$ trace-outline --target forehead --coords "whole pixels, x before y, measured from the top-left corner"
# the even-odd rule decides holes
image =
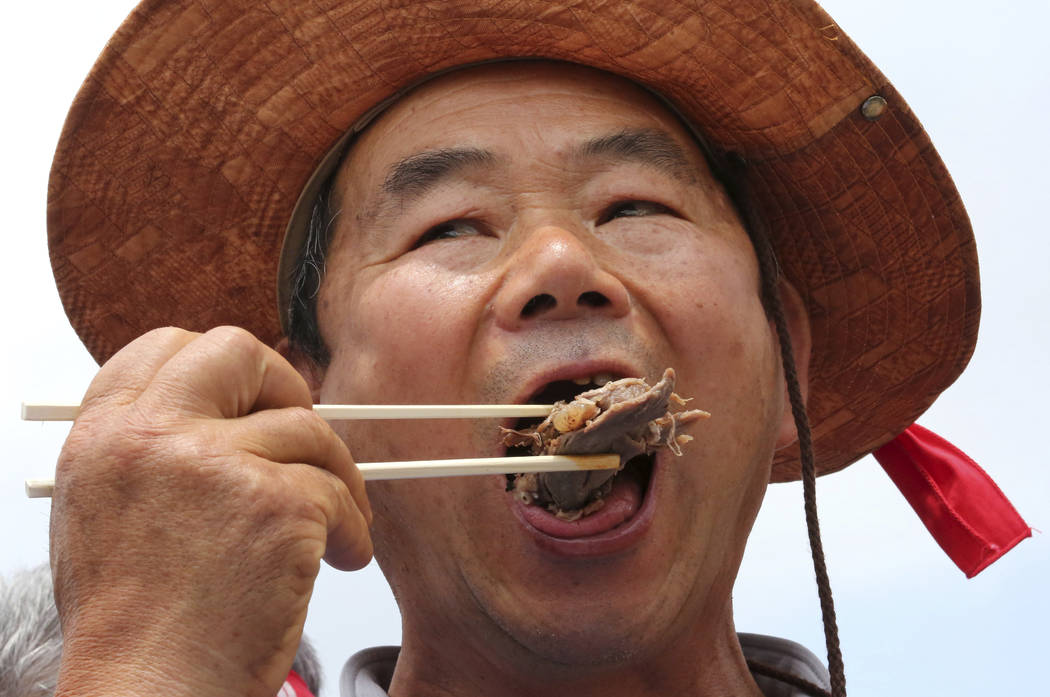
[[[343,162],[336,187],[341,193],[362,196],[380,189],[393,164],[425,151],[450,147],[475,148],[503,155],[501,148],[511,148],[519,159],[566,156],[582,143],[628,129],[665,133],[684,151],[697,169],[706,173],[707,165],[696,141],[675,114],[655,96],[631,81],[599,70],[571,64],[542,61],[518,61],[475,66],[437,77],[407,94],[382,113],[354,142]]]

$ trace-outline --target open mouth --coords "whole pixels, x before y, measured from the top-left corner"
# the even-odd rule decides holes
[[[513,492],[525,505],[538,505],[562,520],[573,521],[603,508],[606,496],[611,493],[615,479],[630,466],[632,478],[647,489],[651,462],[644,466],[633,461],[646,459],[635,457],[619,470],[608,470],[531,474],[507,474],[507,492]],[[547,404],[570,403],[580,394],[598,390],[622,377],[607,373],[570,380],[559,380],[549,383],[526,401],[532,404]],[[507,445],[507,457],[537,454],[536,442]],[[517,420],[511,430],[518,433],[534,432],[545,418],[526,418]]]
[[[621,378],[608,373],[601,374],[570,380],[557,380],[549,383],[526,400],[525,404],[554,404],[558,402],[571,402],[577,395],[598,389]],[[545,420],[541,417],[519,419],[512,425],[512,430],[523,431],[534,428]],[[532,454],[526,445],[508,445],[506,456],[524,456]],[[517,475],[506,475],[512,477]]]
[[[653,452],[666,447],[680,454],[680,445],[692,438],[678,432],[679,426],[706,415],[698,410],[672,412],[671,405],[683,406],[686,402],[673,393],[675,373],[668,368],[657,385],[651,386],[639,378],[619,378],[609,373],[569,380],[560,380],[549,383],[529,398],[529,403],[555,403],[554,408],[546,419],[523,419],[504,431],[504,444],[508,446],[507,455],[616,453],[621,459],[621,469],[508,475],[507,488],[526,506],[542,509],[562,521],[571,522],[597,514],[612,504],[620,513],[632,515],[640,506],[649,487],[654,465]],[[608,511],[595,517],[612,520]]]

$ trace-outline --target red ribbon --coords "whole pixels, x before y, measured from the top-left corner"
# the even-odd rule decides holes
[[[1031,534],[1031,530],[995,483],[971,458],[947,441],[917,424],[913,424],[896,438],[874,452],[875,457],[911,505],[939,545],[968,578],[972,578]]]

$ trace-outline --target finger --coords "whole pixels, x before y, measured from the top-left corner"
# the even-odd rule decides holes
[[[310,391],[304,379],[284,358],[243,329],[232,327],[221,327],[211,330],[185,346],[159,369],[142,396],[144,405],[177,408],[192,415],[216,418],[234,418],[262,409],[296,406],[308,408],[312,405]]]
[[[359,569],[368,564],[374,552],[368,523],[356,503],[344,481],[328,471],[307,465],[293,464],[285,466],[285,473],[289,480],[287,486],[314,492],[314,500],[318,503],[326,521],[327,537],[323,559],[336,569],[348,571]]]
[[[88,388],[82,401],[82,407],[87,408],[94,404],[104,403],[113,406],[130,403],[138,397],[165,363],[185,346],[201,335],[174,327],[167,327],[153,330],[133,340],[105,362]]]
[[[370,524],[372,515],[362,474],[355,465],[347,445],[324,420],[311,410],[294,407],[261,411],[240,418],[209,422],[204,426],[210,430],[209,438],[220,441],[217,452],[243,451],[272,462],[283,463],[304,463],[327,470],[344,482],[357,506]]]

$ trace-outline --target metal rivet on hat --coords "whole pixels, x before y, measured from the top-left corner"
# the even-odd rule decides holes
[[[879,119],[885,111],[887,107],[887,101],[882,97],[878,95],[873,95],[866,99],[860,107],[860,111],[863,117],[870,121],[874,121]]]

